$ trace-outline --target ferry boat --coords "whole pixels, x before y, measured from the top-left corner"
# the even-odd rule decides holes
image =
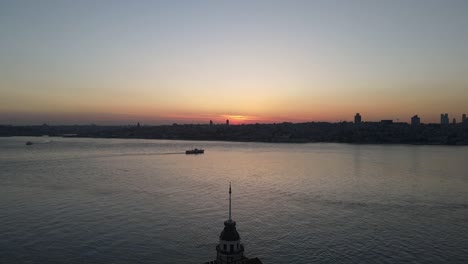
[[[203,154],[204,152],[204,150],[202,149],[198,149],[197,148],[190,150],[186,150],[185,154]]]
[[[32,145],[34,144],[30,141],[28,141],[27,140],[26,145],[30,146],[28,145]]]

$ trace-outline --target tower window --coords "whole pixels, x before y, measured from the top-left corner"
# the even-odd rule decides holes
[[[234,245],[231,244],[230,247],[230,252],[233,252],[234,250]]]
[[[225,252],[227,249],[227,245],[226,244],[223,245],[224,247]]]

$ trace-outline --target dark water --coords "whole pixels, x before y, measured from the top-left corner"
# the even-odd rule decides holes
[[[199,263],[214,259],[217,240],[227,214],[227,188],[230,180],[233,187],[233,215],[248,255],[260,257],[266,263],[468,263],[468,147],[348,145],[344,144],[283,144],[87,139],[31,138],[36,144],[25,147],[26,138],[0,138],[0,263]],[[202,147],[206,149],[205,155],[189,156],[178,154],[191,147]]]

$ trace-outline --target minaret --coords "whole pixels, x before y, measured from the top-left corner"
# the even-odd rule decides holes
[[[231,183],[229,189],[229,216],[228,220],[224,222],[224,228],[220,235],[219,242],[216,248],[217,252],[217,256],[216,260],[218,264],[228,264],[241,263],[247,259],[243,256],[244,251],[244,247],[240,242],[240,238],[239,234],[236,229],[236,222],[232,220],[231,215]]]

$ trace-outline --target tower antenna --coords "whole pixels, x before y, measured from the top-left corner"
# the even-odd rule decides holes
[[[230,181],[229,190],[229,221],[231,221],[231,183]]]

